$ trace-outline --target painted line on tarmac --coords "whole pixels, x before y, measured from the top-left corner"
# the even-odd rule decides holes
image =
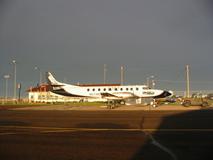
[[[124,128],[125,129],[121,128],[74,128],[68,127],[70,128],[64,127],[49,127],[31,126],[0,126],[0,128],[5,129],[9,129],[13,131],[16,130],[34,131],[44,132],[48,133],[53,132],[66,132],[89,131],[129,131],[136,132],[134,131],[151,132],[213,132],[213,128],[207,129],[198,128],[186,129],[169,129],[151,128],[138,129]],[[6,131],[5,133],[7,133]],[[3,132],[2,134],[4,134]]]
[[[126,128],[128,129],[123,128],[125,129],[119,128],[118,129],[114,128],[76,128],[68,127],[70,128],[66,127],[47,127],[31,126],[0,126],[0,128],[7,129],[24,129],[39,130],[54,131],[111,131],[115,130],[114,131],[118,130],[119,131],[141,131],[141,129],[132,129],[130,128],[131,129]]]
[[[156,140],[154,138],[151,134],[147,134],[151,140],[152,144],[156,146],[162,150],[163,151],[170,155],[173,160],[178,160],[177,156],[174,154],[172,150],[166,147],[160,143]]]
[[[13,135],[17,133],[9,132],[3,132],[5,133],[0,133],[0,136],[5,135]]]
[[[71,129],[59,130],[50,130],[40,131],[43,133],[53,133],[68,132],[80,132],[78,131],[82,132],[86,132],[91,131],[95,132],[104,131],[121,131],[136,132],[141,132],[141,129],[118,129],[102,128],[98,129],[90,128],[69,128]]]
[[[137,132],[213,132],[213,129],[116,129],[106,128],[102,129],[102,128],[97,129],[91,128],[70,128],[69,129],[65,129],[49,130],[40,131],[43,133],[51,133],[68,132],[76,132],[83,131],[81,132],[92,131],[97,131],[95,132],[102,131],[120,131]]]

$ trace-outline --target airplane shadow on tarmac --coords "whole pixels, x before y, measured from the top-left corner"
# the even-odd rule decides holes
[[[141,146],[138,150],[134,155],[131,160],[137,160],[141,159],[146,160],[158,159],[169,160],[173,159],[176,160],[198,160],[213,159],[213,110],[208,109],[204,110],[199,110],[186,112],[165,117],[160,120],[161,122],[157,130],[152,134],[147,132],[147,135],[149,138],[146,144]],[[147,124],[142,124],[142,130],[145,125]],[[144,121],[149,121],[149,116],[146,120]]]
[[[6,134],[2,131],[0,147],[0,157],[4,159],[33,159],[55,159],[86,160],[84,159],[97,160],[101,159],[106,160],[152,160],[156,159],[171,160],[200,160],[213,159],[213,109],[203,109],[184,112],[176,111],[167,112],[161,111],[146,111],[130,113],[131,112],[123,112],[116,114],[101,112],[98,116],[94,113],[89,113],[62,112],[24,112],[27,113],[33,113],[32,119],[18,114],[7,118],[8,114],[17,112],[5,112],[6,119],[3,117],[0,123]],[[64,123],[70,125],[75,128],[76,132],[68,129],[68,133],[62,126],[58,125]],[[43,126],[47,126],[51,123],[50,127],[31,128],[39,124],[43,124]],[[86,115],[85,119],[74,119],[79,115]],[[87,129],[104,129],[96,132],[95,130],[87,131]],[[51,125],[59,127],[58,129],[54,129],[54,127],[50,130]],[[98,117],[107,115],[107,119]],[[74,118],[68,118],[73,114]],[[95,115],[97,118],[90,118]],[[51,132],[39,132],[41,131],[49,131]],[[50,116],[47,119],[46,114]],[[16,134],[7,134],[11,132]],[[85,131],[77,129],[84,129]]]

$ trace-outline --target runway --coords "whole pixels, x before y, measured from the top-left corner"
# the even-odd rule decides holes
[[[149,111],[135,110],[131,111],[123,110],[80,111],[74,110],[70,111],[32,110],[5,110],[0,112],[0,158],[5,160],[10,159],[28,159],[33,160],[40,159],[44,160],[49,159],[86,160],[97,160],[101,159],[106,160],[120,160],[153,159],[184,159],[191,160],[206,159],[207,155],[213,157],[211,153],[213,146],[213,110],[177,111]]]

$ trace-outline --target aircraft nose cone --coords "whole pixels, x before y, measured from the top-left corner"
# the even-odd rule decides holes
[[[153,97],[156,98],[164,98],[172,95],[172,92],[167,91],[163,91],[160,95]]]
[[[164,97],[167,97],[172,95],[172,93],[168,91],[164,91],[163,94]]]

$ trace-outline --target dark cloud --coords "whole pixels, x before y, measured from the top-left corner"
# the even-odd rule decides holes
[[[126,83],[145,83],[146,77],[154,74],[159,81],[157,86],[161,88],[167,88],[181,90],[185,89],[184,83],[163,83],[170,81],[184,81],[184,68],[186,64],[190,64],[192,72],[192,77],[194,81],[208,82],[213,80],[211,73],[212,61],[213,56],[212,53],[213,48],[212,43],[213,38],[212,5],[212,1],[178,0],[174,1],[166,0],[135,0],[131,1],[125,0],[110,0],[106,1],[98,0],[35,0],[24,0],[14,1],[0,1],[0,51],[1,55],[0,64],[0,75],[13,72],[11,63],[12,59],[18,60],[17,71],[18,74],[17,79],[24,84],[25,88],[29,86],[37,83],[39,74],[34,70],[34,66],[39,66],[42,71],[53,71],[61,81],[66,77],[67,81],[75,83],[79,82],[86,83],[101,83],[103,80],[103,65],[107,64],[108,69],[107,76],[109,82],[118,82],[120,65],[125,65],[126,71],[125,77]],[[197,89],[210,89],[209,84],[201,83],[197,85],[192,86]],[[4,88],[2,84],[0,88]]]

